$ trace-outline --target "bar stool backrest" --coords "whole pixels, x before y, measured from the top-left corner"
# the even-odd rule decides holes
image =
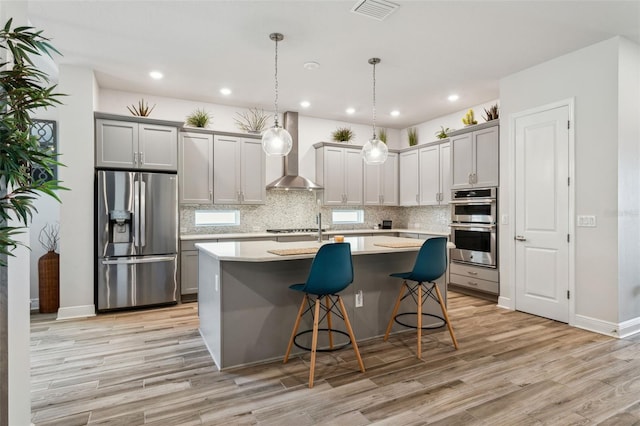
[[[447,266],[447,237],[435,237],[426,240],[420,249],[411,275],[408,279],[419,282],[433,282],[445,273]]]
[[[320,247],[313,260],[308,278],[302,291],[312,294],[319,295],[325,295],[338,293],[348,286],[353,280],[353,269],[350,246],[350,243],[330,243]]]

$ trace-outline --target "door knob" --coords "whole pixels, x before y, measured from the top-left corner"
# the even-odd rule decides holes
[[[526,241],[526,238],[524,236],[518,235],[513,238],[517,241]]]

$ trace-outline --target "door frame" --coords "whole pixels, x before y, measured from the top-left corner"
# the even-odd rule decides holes
[[[511,149],[508,160],[509,183],[509,209],[512,219],[509,228],[511,236],[507,238],[508,246],[500,249],[501,251],[506,249],[510,253],[516,253],[516,243],[514,239],[515,233],[516,207],[516,191],[515,182],[516,172],[515,168],[516,158],[515,142],[516,136],[516,129],[515,125],[518,118],[556,108],[563,107],[568,107],[568,113],[570,125],[568,135],[568,171],[570,181],[568,191],[568,227],[570,238],[568,250],[568,286],[570,294],[569,303],[569,325],[575,324],[575,230],[575,105],[575,98],[572,97],[510,114],[509,119],[509,145]],[[509,257],[509,285],[509,292],[512,297],[510,309],[515,310],[516,302],[516,256],[514,254]]]

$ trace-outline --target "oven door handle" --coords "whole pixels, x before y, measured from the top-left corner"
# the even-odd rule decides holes
[[[493,229],[497,226],[496,225],[488,224],[467,224],[455,223],[451,223],[449,226],[452,228],[478,228],[489,229]]]
[[[496,199],[488,198],[475,198],[473,199],[460,199],[452,200],[451,199],[450,204],[475,205],[479,205],[494,204],[496,201]]]

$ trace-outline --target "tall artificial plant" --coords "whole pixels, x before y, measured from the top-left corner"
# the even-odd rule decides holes
[[[57,153],[48,151],[40,146],[37,136],[31,134],[32,116],[37,109],[52,107],[60,104],[59,98],[63,94],[55,93],[56,85],[50,85],[48,75],[35,67],[31,57],[59,53],[41,33],[28,26],[13,27],[11,18],[0,31],[0,50],[4,59],[0,63],[0,140],[0,255],[12,255],[12,251],[19,243],[14,239],[15,235],[27,227],[36,209],[32,202],[42,194],[50,196],[60,201],[55,191],[66,188],[60,186],[59,181],[32,177],[31,171],[37,167],[50,174],[54,166],[61,165],[57,160]],[[20,226],[7,226],[9,219],[17,220]],[[0,259],[0,265],[5,265],[4,260]]]

